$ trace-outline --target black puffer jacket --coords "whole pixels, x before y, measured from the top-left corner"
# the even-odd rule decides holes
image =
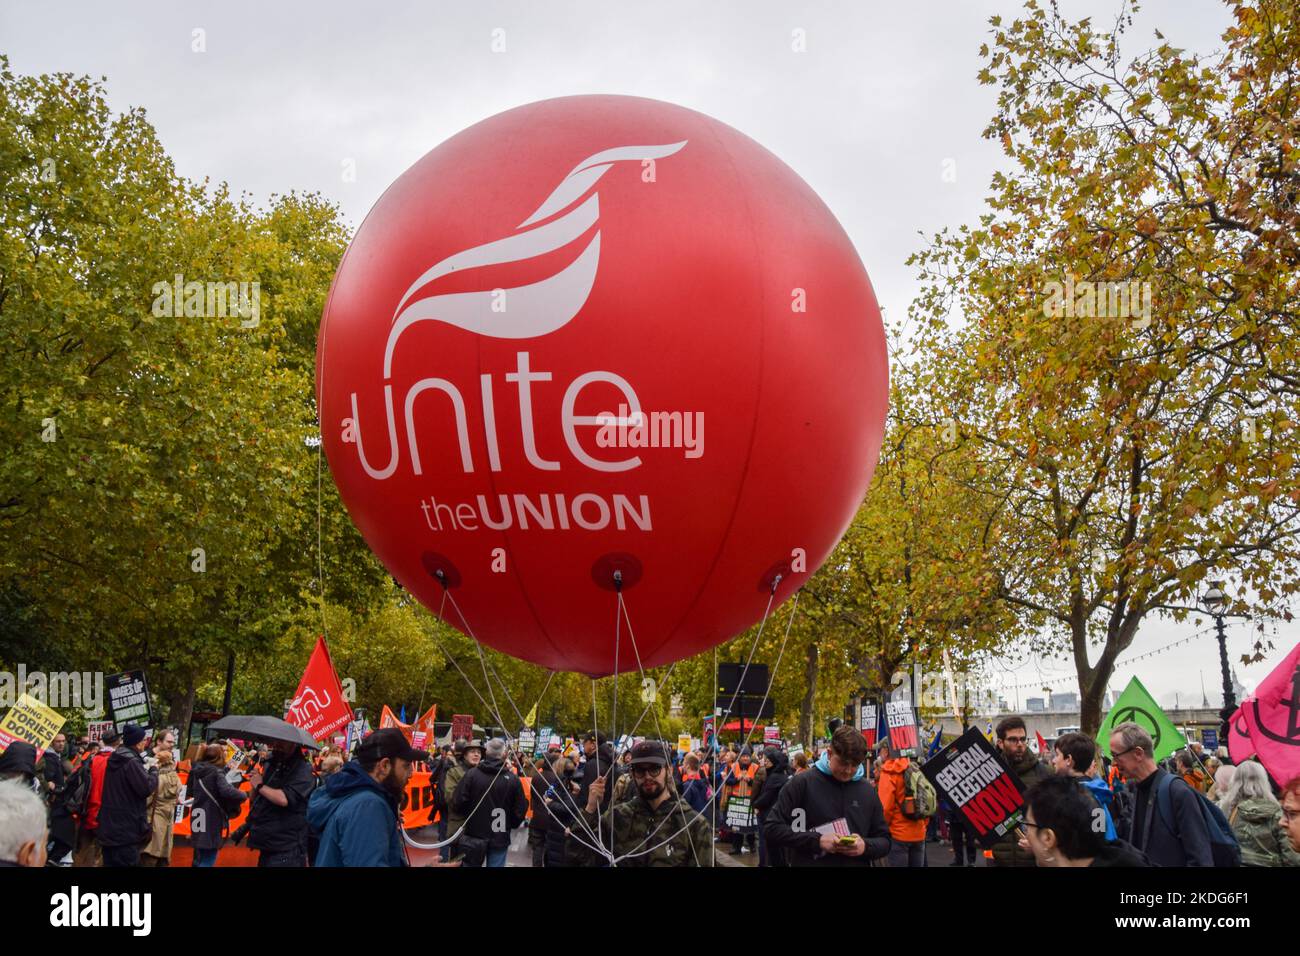
[[[789,780],[788,758],[785,753],[775,748],[769,748],[764,754],[774,765],[767,772],[761,787],[754,799],[753,806],[758,813],[760,825],[768,810],[775,804],[781,790]]]
[[[307,847],[308,827],[306,820],[307,804],[315,787],[315,778],[311,767],[300,750],[288,756],[272,758],[267,767],[263,782],[266,787],[283,791],[287,801],[287,807],[279,806],[260,794],[253,797],[248,819],[249,829],[248,847],[272,854],[301,852],[305,861]]]
[[[521,785],[513,773],[503,767],[503,760],[484,757],[479,764],[468,772],[457,787],[453,796],[453,807],[456,813],[467,821],[464,832],[473,837],[486,841],[490,849],[500,849],[510,846],[510,832],[519,826],[526,817],[528,804]]]
[[[569,788],[571,777],[566,777],[551,785],[544,796],[549,819],[545,837],[545,867],[566,867],[572,865],[569,857],[571,838],[565,832],[566,828],[586,836],[582,824],[577,821],[578,812],[577,797],[573,796]]]
[[[873,786],[864,777],[843,783],[817,766],[790,780],[780,791],[775,804],[766,814],[763,826],[764,838],[769,844],[784,850],[788,865],[840,867],[869,865],[870,861],[888,854],[891,842],[881,803]],[[857,857],[822,853],[820,846],[820,835],[814,828],[844,818],[850,831],[862,837],[866,845],[865,853]]]
[[[113,847],[137,844],[141,845],[153,835],[148,816],[148,799],[158,788],[158,773],[156,768],[146,769],[140,752],[123,745],[115,749],[107,760],[101,805],[98,816],[97,839],[103,847]]]
[[[529,803],[531,811],[531,817],[529,821],[529,843],[539,843],[544,839],[550,816],[546,805],[545,792],[558,780],[554,772],[548,767],[530,776]]]

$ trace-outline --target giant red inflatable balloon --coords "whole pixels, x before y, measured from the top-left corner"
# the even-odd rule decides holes
[[[887,405],[887,354],[879,310],[865,270],[834,215],[793,171],[751,139],[703,114],[661,102],[622,96],[577,96],[534,103],[486,119],[428,153],[387,190],[357,232],[336,274],[319,333],[317,383],[325,450],[342,498],[363,536],[400,583],[435,610],[447,585],[478,639],[504,652],[552,668],[604,675],[615,671],[616,586],[621,587],[642,665],[666,664],[734,636],[762,616],[778,574],[774,609],[824,561],[856,512],[878,457]],[[636,655],[624,624],[616,669],[637,669]]]

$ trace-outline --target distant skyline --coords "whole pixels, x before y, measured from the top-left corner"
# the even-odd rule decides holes
[[[354,229],[388,185],[422,155],[461,129],[505,109],[553,96],[600,92],[654,97],[699,110],[742,130],[783,159],[819,193],[855,242],[888,318],[904,315],[918,286],[906,260],[935,231],[978,221],[993,173],[1006,165],[1000,147],[980,135],[995,109],[996,91],[976,81],[991,14],[1014,19],[1023,5],[1009,0],[917,0],[908,4],[870,4],[844,0],[807,4],[751,0],[596,5],[483,2],[458,5],[230,2],[221,4],[144,2],[115,6],[81,0],[57,5],[0,5],[0,40],[15,72],[104,75],[113,108],[143,107],[182,176],[228,183],[261,203],[274,193],[312,190],[337,203]],[[1143,624],[1110,685],[1117,692],[1137,673],[1162,706],[1189,694],[1200,700],[1201,674],[1212,702],[1219,696],[1218,645],[1205,617],[1199,625],[1152,618]],[[1129,57],[1153,45],[1156,26],[1173,46],[1204,53],[1217,48],[1229,15],[1218,0],[1146,0],[1123,47]],[[1033,685],[1077,691],[1071,658],[1062,654],[1005,668],[998,676],[1008,701],[1039,695]],[[1228,629],[1229,655],[1243,684],[1252,689],[1300,638],[1300,621],[1276,627],[1267,661],[1246,668],[1235,662],[1251,647],[1249,623],[1234,621]],[[1094,15],[1094,29],[1113,21],[1119,2],[1063,0],[1066,16]],[[1198,632],[1193,640],[1156,657],[1131,660]]]

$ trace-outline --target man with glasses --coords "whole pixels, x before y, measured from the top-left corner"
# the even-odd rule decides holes
[[[1029,749],[1026,724],[1022,717],[1012,715],[1001,720],[996,728],[996,745],[1009,769],[1019,780],[1022,790],[1027,792],[1030,788],[1041,781],[1055,776],[1052,769]],[[992,848],[991,866],[1030,867],[1037,865],[1031,849],[1020,846],[1020,834],[1014,829]]]
[[[598,833],[615,857],[615,865],[621,867],[712,866],[712,838],[706,821],[674,792],[667,747],[663,742],[647,740],[632,746],[630,765],[636,796],[620,802],[611,802],[603,814],[599,813],[608,777],[596,776],[589,785],[583,815],[587,827],[572,832],[586,843],[593,843],[590,836]],[[591,860],[601,859],[592,850],[583,848]]]
[[[1214,866],[1210,835],[1200,807],[1200,797],[1183,781],[1158,768],[1153,758],[1154,747],[1150,735],[1136,723],[1127,722],[1114,726],[1109,741],[1113,761],[1126,778],[1136,782],[1133,820],[1124,835],[1132,846],[1143,853],[1157,866]]]

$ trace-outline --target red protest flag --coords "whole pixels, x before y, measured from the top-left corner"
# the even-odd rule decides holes
[[[346,725],[352,718],[351,708],[344,699],[340,682],[333,666],[323,637],[319,637],[284,720],[302,728],[316,740],[324,739],[332,732]]]
[[[1038,747],[1038,753],[1040,757],[1046,758],[1049,752],[1046,742],[1039,731],[1035,731]]]
[[[1275,781],[1281,786],[1300,774],[1300,643],[1298,643],[1275,670],[1260,684],[1253,698],[1242,704],[1241,713],[1258,758]]]
[[[1248,697],[1233,713],[1229,719],[1228,724],[1229,731],[1227,744],[1231,761],[1235,765],[1243,763],[1255,754],[1255,749],[1246,726],[1243,711],[1246,707],[1253,703],[1254,697]]]

